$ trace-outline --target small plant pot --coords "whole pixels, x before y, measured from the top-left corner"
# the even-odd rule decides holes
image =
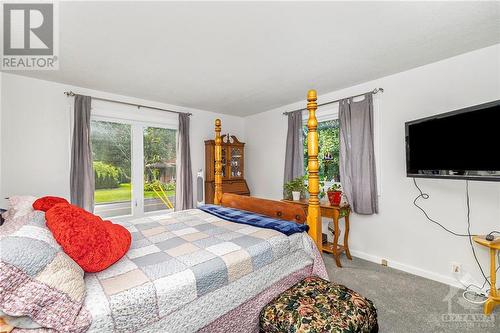
[[[341,201],[342,195],[342,191],[328,191],[327,193],[330,204],[334,206],[339,206]]]
[[[294,201],[299,201],[300,199],[301,192],[299,191],[292,191],[292,197]]]

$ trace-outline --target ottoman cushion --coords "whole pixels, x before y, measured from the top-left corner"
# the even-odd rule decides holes
[[[308,277],[283,293],[266,306],[260,313],[260,326],[261,332],[320,332],[351,333],[355,332],[372,333],[378,331],[376,310],[371,301],[342,285],[331,283],[318,277]]]

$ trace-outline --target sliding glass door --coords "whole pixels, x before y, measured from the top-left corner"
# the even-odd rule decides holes
[[[175,200],[176,152],[176,131],[172,129],[152,127],[143,127],[144,175],[144,211],[147,212],[174,208]]]
[[[131,139],[132,129],[130,124],[126,124],[104,121],[97,121],[93,120],[91,123],[91,140],[95,181],[95,191],[94,195],[95,205],[94,213],[104,218],[116,216],[121,216],[132,215],[132,179],[131,175],[132,165]]]
[[[95,180],[95,214],[105,218],[124,216],[143,216],[145,213],[164,210],[173,210],[175,202],[175,171],[176,149],[176,130],[171,128],[151,126],[140,122],[103,119],[95,117],[91,123],[91,139]]]

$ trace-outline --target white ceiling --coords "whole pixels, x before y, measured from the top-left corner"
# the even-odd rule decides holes
[[[235,115],[244,116],[268,110],[278,106],[302,100],[307,89],[314,88],[322,94],[500,42],[500,2],[349,2],[310,3],[300,2],[193,3],[153,2],[62,2],[60,6],[60,71],[16,72],[25,75],[145,99]]]

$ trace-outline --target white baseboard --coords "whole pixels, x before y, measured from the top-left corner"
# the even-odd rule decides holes
[[[415,275],[429,279],[462,289],[463,289],[463,285],[457,280],[452,277],[439,274],[429,271],[425,270],[409,265],[394,261],[389,258],[384,258],[369,254],[355,250],[350,250],[350,253],[354,256],[374,263],[381,264],[381,260],[384,259],[388,260],[388,267],[396,269]]]

